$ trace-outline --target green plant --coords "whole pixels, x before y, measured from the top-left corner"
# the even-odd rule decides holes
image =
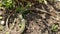
[[[18,6],[15,11],[19,13],[20,11],[22,13],[26,11],[26,9],[27,8],[23,7]]]
[[[28,1],[27,4],[24,8],[23,4],[22,6],[18,6],[15,11],[17,12],[21,12],[24,13],[28,10],[26,9],[30,9],[31,5],[30,1],[29,3]]]
[[[0,7],[2,7],[2,3],[0,3]]]
[[[19,13],[20,11],[25,19],[25,15],[31,11],[28,11],[29,8],[30,10],[31,4],[30,2],[27,2],[27,4],[24,8],[23,3],[22,6],[18,6],[15,11],[18,13]]]
[[[14,7],[15,2],[14,4],[13,0],[2,0],[2,5],[6,7],[6,8],[10,8]]]
[[[58,31],[58,25],[53,24],[51,27],[51,29],[53,32]]]

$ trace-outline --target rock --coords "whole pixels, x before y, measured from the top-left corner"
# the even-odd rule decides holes
[[[4,25],[5,21],[1,21],[0,24],[3,25]]]

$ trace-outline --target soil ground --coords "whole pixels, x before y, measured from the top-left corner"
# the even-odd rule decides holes
[[[34,2],[34,6],[33,4],[30,9],[30,13],[28,13],[25,15],[25,19],[27,22],[26,21],[26,26],[24,32],[21,34],[60,34],[60,2],[56,2],[52,3],[53,2],[48,2],[48,4],[40,3],[36,2],[35,4]],[[7,16],[9,16],[10,14],[9,22],[13,22],[14,18],[20,19],[16,17],[18,15],[16,13],[12,12],[13,13],[5,12],[5,13],[0,11],[1,12],[0,15],[2,12],[3,17],[5,17],[5,18],[2,19],[6,21],[6,18],[9,18]],[[10,33],[13,34],[18,34],[20,33],[15,33],[15,29],[16,28],[17,28],[16,31],[18,29],[19,31],[19,28],[17,24],[19,23],[16,24],[16,22],[15,25],[13,25],[14,23],[8,23],[9,25],[8,26],[5,24],[2,26],[5,26],[6,25],[7,28],[9,26],[11,27],[11,24],[14,26],[16,26],[13,30],[14,32]],[[56,25],[58,25],[58,30],[54,32],[51,30],[51,26],[55,24]],[[0,33],[4,34],[5,33],[1,33],[5,31],[4,30],[1,32],[0,31]],[[18,22],[20,21],[18,20],[15,21]],[[7,31],[9,31],[8,29]],[[8,11],[8,10],[7,9],[7,11]],[[9,14],[8,15],[8,13],[9,13]],[[1,22],[1,21],[0,20],[0,22]],[[0,23],[0,25],[1,25],[1,24]],[[6,29],[5,28],[5,30],[6,30]],[[4,16],[4,15],[5,15],[5,16]]]
[[[23,34],[60,34],[60,14],[59,14],[60,8],[59,7],[60,7],[60,4],[59,4],[60,2],[55,3],[54,5],[53,4],[50,5],[48,4],[48,6],[45,5],[45,6],[43,5],[44,7],[43,8],[44,8],[44,10],[46,10],[47,12],[49,12],[49,13],[46,13],[41,11],[35,11],[33,10],[31,14],[29,13],[26,15],[26,20],[27,20],[26,29]],[[57,24],[58,23],[59,26],[58,28],[59,30],[57,32],[51,32],[50,29],[49,29],[51,25],[52,25],[56,23]],[[36,8],[41,8],[41,6],[38,4],[35,5]],[[49,14],[49,13],[51,13]],[[37,6],[36,6],[37,5]]]

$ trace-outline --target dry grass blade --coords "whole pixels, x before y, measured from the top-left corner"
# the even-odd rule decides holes
[[[6,30],[10,29],[8,27],[8,21],[10,17],[10,15],[9,15],[6,21]]]

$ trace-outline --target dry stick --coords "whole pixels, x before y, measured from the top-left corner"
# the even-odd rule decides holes
[[[44,10],[42,10],[38,8],[34,9],[30,9],[32,10],[35,10],[47,13],[51,15],[50,13]],[[52,33],[50,29],[46,23],[46,21],[44,19],[43,21],[48,30],[50,34]],[[55,11],[56,14],[59,14],[60,12],[57,12]]]
[[[6,21],[6,28],[7,30],[6,31],[9,31],[9,34],[12,28],[14,27],[15,24],[16,18],[14,20],[12,27],[10,29],[8,28],[8,19],[9,19],[10,15],[8,17]],[[9,30],[8,30],[9,29]]]
[[[50,6],[52,8],[53,8],[53,10],[55,10],[54,12],[58,15],[55,16],[58,18],[58,16],[60,13],[60,12],[56,11],[54,8],[52,7],[54,6],[48,5],[45,5],[49,7]],[[53,19],[57,21],[54,17],[53,15],[52,18]]]
[[[16,19],[15,17],[13,24],[10,28],[10,32],[11,31],[15,24]]]
[[[44,10],[37,8],[33,8],[29,9],[26,10],[35,10],[43,12],[51,15],[52,17],[51,13],[50,13],[45,10]],[[55,10],[55,12],[58,16],[60,12],[57,12]]]
[[[45,10],[44,10],[37,8],[33,8],[29,9],[26,10],[35,10],[39,11],[50,14],[50,13]]]
[[[8,20],[10,16],[11,15],[9,15],[6,21],[6,31],[2,33],[5,33],[9,30],[8,25]],[[9,31],[9,33],[10,33],[10,32]]]
[[[42,18],[43,23],[46,27],[48,30],[49,34],[51,34],[52,33],[50,28],[48,26],[45,20],[43,19]]]
[[[10,34],[12,32],[12,28],[13,28],[15,24],[16,19],[15,17],[13,24],[8,31],[9,31]]]
[[[6,29],[8,30],[9,29],[8,26],[8,22],[10,15],[9,15],[6,21]]]
[[[60,13],[60,12],[57,12],[53,7],[54,6],[49,5],[45,5],[49,8],[50,7],[54,9],[52,10],[55,10],[55,13],[58,14]]]

